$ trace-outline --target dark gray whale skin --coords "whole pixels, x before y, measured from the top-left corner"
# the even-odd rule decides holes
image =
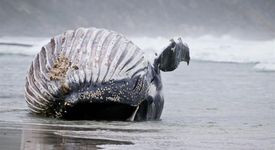
[[[115,116],[109,115],[110,113],[114,113],[114,111],[110,112],[106,111],[106,107],[101,109],[105,111],[99,114],[107,114],[109,116],[104,116],[98,115],[100,116],[94,118],[99,120],[103,117],[108,120],[122,120],[126,117],[128,121],[136,121],[155,120],[159,120],[161,116],[164,104],[164,97],[162,93],[163,86],[161,79],[161,71],[167,72],[175,70],[178,66],[181,61],[186,61],[188,65],[190,60],[189,52],[189,48],[181,42],[181,38],[177,44],[173,39],[171,42],[163,51],[159,57],[155,59],[154,64],[148,66],[149,70],[148,74],[146,74],[146,81],[143,77],[141,80],[139,77],[134,79],[117,81],[114,82],[116,86],[110,85],[110,87],[114,90],[110,91],[113,93],[117,93],[126,89],[122,88],[114,88],[116,87],[120,87],[124,82],[128,82],[130,86],[129,87],[133,88],[137,87],[137,83],[140,79],[139,83],[147,84],[143,87],[150,87],[149,91],[145,90],[139,90],[142,92],[137,93],[133,98],[128,91],[123,92],[124,97],[132,97],[129,99],[125,98],[123,103],[126,103],[130,105],[134,103],[140,99],[143,99],[136,112],[133,116],[124,116],[126,111],[116,114],[120,116]],[[80,119],[80,116],[84,117],[83,119],[86,119],[98,112],[90,112],[85,116],[89,116],[87,118],[80,114],[79,113],[73,114],[76,119]],[[72,119],[72,114],[68,113],[67,115],[66,112],[63,118]],[[124,109],[116,105],[114,109]],[[108,94],[103,96],[104,98],[108,97]],[[108,85],[104,85],[102,86],[108,87]],[[132,111],[136,111],[133,108]],[[120,112],[118,110],[115,112]],[[130,114],[133,112],[129,112]],[[98,86],[95,87],[98,88]]]
[[[162,90],[161,71],[167,72],[175,70],[181,61],[185,61],[189,64],[190,59],[188,46],[183,44],[180,38],[175,41],[172,39],[169,44],[151,64],[145,53],[130,41],[121,35],[115,32],[103,29],[89,28],[80,28],[73,31],[70,30],[61,35],[54,37],[47,45],[43,46],[41,50],[36,56],[31,65],[26,78],[25,93],[26,102],[33,113],[43,116],[73,120],[125,120],[132,121],[159,120],[163,109],[164,101]]]
[[[153,65],[150,69],[152,73],[150,74],[152,79],[150,83],[152,85],[156,88],[155,92],[150,93],[147,98],[143,101],[139,108],[135,117],[136,122],[137,121],[148,120],[159,120],[163,109],[164,102],[164,98],[162,94],[162,87],[163,87],[161,79],[161,75],[160,70],[166,72],[175,70],[178,66],[181,61],[186,61],[189,66],[189,64],[190,59],[189,48],[188,46],[183,44],[180,38],[179,38],[177,43],[172,39],[170,40],[171,42],[163,51],[160,56],[156,59],[155,60]]]

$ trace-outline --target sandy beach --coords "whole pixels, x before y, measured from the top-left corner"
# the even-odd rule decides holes
[[[32,59],[32,56],[9,55],[0,55],[0,62],[1,69],[0,78],[0,149],[6,150],[27,149],[64,149],[68,150],[79,149],[188,149],[196,150],[199,149],[224,149],[233,150],[238,149],[242,150],[261,149],[266,150],[275,148],[274,124],[275,122],[274,111],[275,107],[274,98],[274,94],[275,72],[258,71],[253,68],[254,64],[224,63],[218,63],[202,61],[192,61],[188,68],[185,64],[181,64],[179,69],[171,73],[163,73],[162,76],[164,84],[165,106],[161,121],[131,122],[105,121],[69,121],[38,117],[30,114],[25,102],[23,93],[24,89],[24,79],[28,65]]]

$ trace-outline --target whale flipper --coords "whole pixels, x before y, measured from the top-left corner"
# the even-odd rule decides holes
[[[190,58],[189,49],[187,45],[183,44],[181,39],[180,37],[176,43],[173,38],[169,41],[172,42],[167,46],[156,60],[155,59],[154,66],[165,72],[172,71],[176,69],[181,61],[186,61],[188,66],[189,64]]]

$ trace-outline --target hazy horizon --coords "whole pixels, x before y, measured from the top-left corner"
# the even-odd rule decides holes
[[[174,0],[170,1],[160,0],[149,1],[143,0],[133,0],[129,1],[125,0],[110,1],[82,0],[84,1],[64,0],[50,0],[46,1],[40,0],[2,0],[0,3],[0,36],[43,36],[49,37],[63,32],[69,29],[73,29],[79,27],[90,27],[92,26],[114,30],[130,36],[148,36],[154,37],[158,36],[167,37],[178,35],[193,37],[207,35],[218,36],[229,35],[243,39],[258,40],[275,39],[275,1],[271,0],[234,0],[230,1],[210,0],[201,1],[185,0]]]

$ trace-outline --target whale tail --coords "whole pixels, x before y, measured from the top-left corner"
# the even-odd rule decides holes
[[[179,39],[176,41],[173,39],[170,40],[171,43],[163,50],[159,57],[155,60],[154,65],[164,72],[167,72],[175,70],[178,66],[181,61],[183,61],[187,62],[187,65],[189,65],[190,57],[189,47],[185,44],[183,44],[181,38],[177,38]]]

